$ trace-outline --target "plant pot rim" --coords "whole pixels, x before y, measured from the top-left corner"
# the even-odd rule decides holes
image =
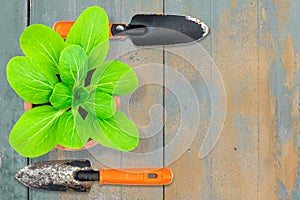
[[[89,139],[87,143],[81,148],[77,149],[69,148],[63,146],[59,144],[54,147],[55,148],[60,150],[71,151],[77,151],[86,149],[91,148],[98,144],[99,143],[91,139]],[[24,101],[24,108],[25,112],[33,108],[33,104],[28,102]],[[116,109],[119,110],[120,110],[120,96],[113,96],[115,100],[116,104]]]

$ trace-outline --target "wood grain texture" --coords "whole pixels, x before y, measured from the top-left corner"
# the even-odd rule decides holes
[[[270,200],[300,199],[300,174],[299,99],[300,35],[300,2],[296,0],[197,0],[190,1],[178,0],[123,1],[119,0],[31,0],[30,23],[41,23],[51,26],[58,20],[74,20],[84,8],[94,5],[102,6],[107,12],[111,22],[125,21],[127,24],[135,13],[161,13],[187,15],[201,19],[211,27],[211,34],[198,43],[202,47],[201,52],[195,52],[191,45],[172,47],[158,48],[146,48],[135,50],[129,40],[122,41],[112,40],[109,59],[118,59],[134,67],[140,79],[140,85],[148,80],[153,80],[153,84],[146,84],[137,89],[133,94],[122,98],[121,108],[139,127],[142,136],[149,138],[141,139],[140,144],[133,152],[139,155],[161,149],[172,142],[177,134],[192,133],[196,123],[200,123],[190,147],[181,152],[187,141],[183,140],[175,141],[176,148],[155,154],[155,158],[151,157],[131,157],[119,152],[97,152],[90,150],[68,152],[55,149],[48,154],[29,161],[34,162],[58,159],[89,159],[95,169],[99,167],[123,167],[152,166],[159,167],[168,165],[174,172],[174,184],[164,187],[108,186],[94,185],[90,193],[63,193],[29,190],[29,197],[26,189],[14,179],[15,172],[27,164],[26,159],[19,156],[9,145],[7,139],[10,130],[23,111],[22,101],[10,88],[6,80],[5,67],[9,59],[13,56],[21,54],[18,44],[18,39],[27,22],[27,1],[12,0],[1,2],[0,15],[0,64],[1,68],[0,81],[0,103],[3,109],[0,118],[1,133],[0,148],[0,199],[61,199],[65,200],[82,199],[155,199],[222,200],[251,199]],[[213,72],[213,64],[207,55],[216,63],[222,76],[226,90],[227,114],[223,130],[218,142],[211,153],[203,159],[198,158],[199,148],[209,127],[213,122],[211,116],[212,101],[207,84],[216,81],[210,76],[206,80],[193,63],[194,58],[189,60],[186,55],[195,55],[195,60],[203,61],[203,66],[208,66],[208,76]],[[183,130],[179,132],[185,114],[197,108],[192,100],[195,96],[200,112],[199,122],[194,121],[199,116],[191,115]],[[174,53],[173,49],[185,49],[182,53]],[[173,156],[184,153],[179,159],[172,160]],[[186,94],[190,87],[193,92]],[[182,75],[174,77],[174,72]],[[184,99],[192,99],[184,104]],[[182,78],[187,82],[180,82]],[[165,105],[164,112],[161,105]],[[97,155],[101,155],[101,161]]]
[[[259,32],[259,100],[260,104],[259,111],[259,119],[260,125],[259,136],[259,172],[258,176],[260,189],[259,198],[263,199],[267,197],[273,199],[299,199],[299,176],[297,182],[297,174],[299,175],[299,130],[298,126],[299,116],[299,50],[300,44],[299,35],[300,31],[299,26],[299,14],[300,6],[299,1],[285,1],[276,0],[272,1],[260,1],[259,8],[259,23],[260,27]]]
[[[165,195],[165,199],[172,199],[176,200],[189,199],[209,199],[211,197],[210,186],[212,183],[208,181],[210,176],[208,167],[203,161],[198,158],[199,148],[207,131],[211,115],[210,111],[211,107],[211,103],[208,88],[201,74],[194,65],[189,62],[194,61],[206,62],[209,69],[209,63],[204,57],[201,61],[203,52],[192,52],[196,49],[188,47],[190,45],[182,45],[182,53],[177,54],[172,52],[174,49],[167,47],[165,55],[165,85],[166,89],[165,96],[165,144],[169,145],[177,134],[182,134],[180,126],[185,126],[182,122],[186,111],[190,111],[196,108],[194,104],[198,104],[200,112],[195,114],[200,114],[199,128],[196,130],[197,134],[191,146],[185,152],[178,152],[185,145],[182,140],[170,150],[164,153],[167,161],[175,154],[184,153],[181,157],[170,165],[174,174],[174,181],[172,185],[166,186]],[[211,27],[211,6],[209,1],[179,1],[165,0],[165,6],[166,14],[171,14],[188,15],[200,19]],[[211,34],[199,43],[204,49],[209,56],[211,47]],[[188,85],[194,93],[189,93],[188,99],[191,99],[189,104],[184,100],[185,92]],[[176,77],[172,76],[173,70],[183,76],[186,81],[182,81],[180,76]],[[193,134],[192,126],[190,127],[186,126],[185,132]],[[187,54],[196,55],[193,60],[189,60],[185,57]],[[198,117],[194,116],[190,116],[190,123],[198,123],[192,120]],[[195,97],[197,101],[192,101]]]
[[[40,23],[52,26],[56,21],[63,20],[75,20],[82,11],[86,8],[93,5],[101,6],[106,10],[111,22],[123,21],[129,23],[133,15],[137,13],[162,13],[162,1],[126,1],[126,2],[118,0],[112,1],[84,1],[80,0],[74,1],[73,0],[63,1],[58,0],[52,1],[41,0],[43,1],[32,1],[31,16],[31,23]],[[111,186],[99,186],[95,184],[91,192],[84,194],[79,194],[57,193],[31,190],[30,195],[30,199],[71,199],[134,199],[162,199],[163,195],[163,187],[133,187]],[[123,105],[123,98],[121,98],[121,110],[125,111],[128,110],[132,118],[138,125],[143,126],[149,123],[149,119],[148,112],[153,104],[162,104],[162,83],[157,86],[147,85],[139,89],[132,95],[129,106]],[[144,64],[151,63],[162,63],[162,51],[146,50],[128,52],[127,50],[133,45],[129,39],[122,41],[111,41],[109,55],[109,59],[118,59],[132,66],[136,69]],[[128,160],[124,158],[120,152],[115,152],[119,156],[105,156],[106,160],[99,160],[93,151],[86,150],[77,152],[66,152],[57,150],[53,150],[50,154],[36,159],[31,160],[34,162],[51,159],[71,159],[82,158],[89,159],[92,163],[94,168],[103,167],[136,167],[142,161],[138,160]],[[135,152],[146,152],[156,148],[156,140],[162,147],[163,134],[161,130],[152,140],[141,141]],[[157,163],[160,167],[163,166],[163,158],[161,153]],[[107,160],[113,159],[114,166],[105,166]],[[162,110],[154,121],[162,121]],[[143,164],[151,165],[151,160],[145,160]],[[162,77],[162,71],[157,75]]]
[[[257,75],[258,71],[257,50],[257,39],[255,33],[257,30],[257,1],[211,1],[210,5],[207,1],[199,1],[191,3],[180,1],[178,7],[186,8],[185,14],[192,15],[194,14],[201,19],[206,20],[212,30],[210,36],[211,41],[208,50],[219,68],[223,78],[226,90],[227,100],[227,115],[223,131],[219,141],[212,152],[203,161],[198,158],[198,151],[201,141],[195,140],[189,151],[172,165],[175,171],[175,183],[166,189],[166,196],[170,199],[256,199],[257,195],[257,150],[258,146],[257,142],[258,118],[258,84]],[[210,119],[209,97],[206,93],[204,84],[199,88],[195,88],[198,93],[199,105],[206,101],[206,106],[201,113],[205,116],[200,124],[198,132],[199,137],[205,134],[210,122],[207,118]],[[166,60],[177,69],[180,69],[188,80],[195,84],[195,82],[201,85],[201,77],[195,77],[195,72],[191,70],[187,70],[187,66],[171,57]],[[173,127],[172,121],[168,126]],[[172,9],[172,3],[168,6]],[[166,104],[171,103],[167,99]],[[208,100],[203,97],[208,96]],[[203,46],[205,43],[206,38],[203,42]]]
[[[11,57],[21,54],[19,47],[19,41],[18,39],[21,33],[26,26],[27,20],[27,6],[26,1],[13,0],[11,1],[7,1],[1,2],[0,13],[0,59],[0,70],[1,68],[0,77],[0,103],[1,107],[0,124],[0,182],[0,200],[13,199],[27,199],[27,188],[23,187],[14,177],[15,173],[21,168],[27,164],[27,159],[20,156],[12,149],[8,143],[8,137],[11,129],[20,116],[23,112],[23,102],[10,87],[7,81],[6,74],[6,67],[7,63]]]
[[[258,80],[257,76],[258,72],[258,54],[257,50],[258,46],[257,36],[257,1],[236,1],[213,1],[212,6],[212,42],[212,55],[222,74],[226,90],[227,102],[227,115],[223,131],[218,144],[210,156],[212,160],[212,165],[208,168],[212,169],[212,178],[213,192],[217,199],[257,199],[258,143],[257,144],[258,132]]]

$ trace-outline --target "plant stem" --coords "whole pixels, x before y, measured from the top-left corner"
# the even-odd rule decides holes
[[[96,86],[94,85],[90,85],[85,88],[89,91],[90,95],[96,88]]]

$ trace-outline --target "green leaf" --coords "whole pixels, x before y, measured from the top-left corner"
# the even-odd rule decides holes
[[[88,110],[94,112],[92,113],[96,113],[96,116],[102,119],[104,119],[112,117],[116,111],[116,103],[113,97],[109,94],[103,92],[99,90],[96,90],[95,92],[83,106]]]
[[[105,59],[107,55],[109,48],[109,40],[105,40],[107,41],[104,41],[99,44],[93,49],[88,57],[88,70],[91,70],[101,65]]]
[[[67,37],[66,42],[68,45],[73,44],[77,44],[82,46],[87,54],[88,56],[92,50],[99,44],[104,41],[108,40],[109,36],[109,25],[108,18],[104,9],[96,6],[88,8],[82,12],[82,13],[78,18],[72,27]]]
[[[92,77],[92,78],[91,82],[92,88],[94,84],[97,88],[97,89],[110,94],[114,96],[118,96],[128,94],[132,92],[138,85],[138,80],[136,74],[132,68],[128,65],[119,61],[113,60],[115,61],[108,61],[104,63],[99,67],[96,69]]]
[[[93,140],[95,140],[103,146],[116,149],[113,144],[109,141],[109,138],[108,138],[102,133],[97,116],[93,113],[94,112],[89,111],[85,121],[87,122],[87,126],[85,128],[86,131],[89,131],[89,136],[92,138],[97,138]]]
[[[50,102],[55,108],[59,109],[63,109],[69,107],[67,106],[71,106],[72,100],[72,92],[71,88],[68,87],[61,83],[58,83],[54,86],[52,95],[50,97]]]
[[[70,111],[63,113],[59,119],[58,124],[58,133],[57,135],[59,144],[65,147],[70,148],[81,148],[85,145],[89,138],[88,134],[87,133],[79,134],[81,133],[77,131],[77,125],[78,127],[80,123],[84,123],[79,121],[81,117],[80,117],[79,113],[76,114],[77,111],[70,110]],[[86,123],[85,125],[81,125],[81,127],[86,127]]]
[[[85,62],[87,57],[82,47],[78,45],[70,45],[65,48],[62,52],[60,57],[59,66],[60,75],[63,82],[67,84],[72,86],[76,83],[78,85],[83,85],[87,70],[85,68]]]
[[[59,62],[60,53],[63,49],[65,45],[63,39],[59,34],[49,27],[41,24],[35,24],[26,28],[22,34],[20,38],[20,46],[22,50],[26,57],[29,57],[44,63],[44,65],[51,66],[53,71],[57,73],[57,66]]]
[[[128,151],[132,150],[138,145],[139,139],[139,135],[138,130],[133,122],[126,117],[122,112],[118,111],[117,110],[115,114],[112,118],[104,119],[98,119],[93,125],[97,131],[93,131],[90,133],[90,137],[101,144],[118,150],[124,151]]]
[[[57,145],[57,141],[56,137],[57,133],[57,121],[62,112],[57,110],[50,106],[41,106],[32,109],[24,113],[14,126],[10,134],[9,138],[9,142],[12,147],[22,156],[31,158],[39,156],[49,152],[53,148]]]
[[[36,62],[33,62],[33,60],[25,57],[18,56],[11,59],[7,66],[7,78],[10,85],[16,92],[18,95],[26,101],[36,104],[40,104],[48,102],[54,86],[58,81],[57,77],[52,73],[48,71]]]
[[[72,107],[75,108],[80,105],[85,103],[90,96],[90,95],[86,88],[82,87],[77,87],[75,88],[74,88],[73,92]]]

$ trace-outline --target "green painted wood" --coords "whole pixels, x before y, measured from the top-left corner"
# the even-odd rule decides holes
[[[208,127],[214,126],[216,122],[211,119],[210,111],[212,103],[208,92],[204,86],[210,81],[215,82],[219,80],[212,78],[206,83],[201,78],[192,67],[185,63],[191,60],[182,61],[174,56],[168,56],[165,62],[181,72],[193,87],[197,95],[201,118],[197,136],[189,149],[185,154],[172,165],[175,171],[175,182],[166,191],[166,196],[170,199],[219,199],[257,199],[257,158],[258,146],[257,142],[258,134],[258,82],[257,39],[253,33],[257,32],[257,1],[223,1],[200,1],[194,2],[178,1],[176,7],[167,4],[166,11],[175,12],[180,8],[188,15],[194,15],[206,22],[211,28],[210,43],[200,42],[209,52],[221,72],[226,90],[227,114],[223,131],[218,142],[211,153],[201,161],[198,157],[198,151]],[[170,113],[173,120],[167,123],[166,134],[174,131],[174,121],[179,120],[182,113],[178,111],[173,114],[174,106],[174,98],[167,95],[166,100],[167,107],[171,109]],[[206,58],[199,52],[198,57],[203,60],[203,67],[210,64],[212,75],[213,63],[206,63]],[[177,81],[166,79],[166,85]],[[187,47],[188,54],[197,54]],[[192,109],[194,105],[190,104],[186,109]],[[191,120],[195,117],[191,116]]]
[[[259,189],[257,184],[258,162],[258,96],[258,51],[257,30],[258,26],[257,21],[257,0],[243,1],[233,1],[212,1],[212,17],[212,56],[220,70],[223,78],[226,90],[227,108],[226,120],[224,126],[222,134],[218,143],[209,157],[211,160],[207,167],[211,170],[210,176],[211,190],[214,197],[218,199],[257,199]]]
[[[259,186],[264,189],[258,197],[262,199],[269,196],[275,199],[300,199],[299,182],[299,123],[299,56],[300,42],[299,35],[300,31],[299,27],[300,21],[299,13],[300,5],[299,1],[269,1],[261,0],[259,3],[259,21],[261,29],[259,29],[259,53],[260,107],[260,157]],[[268,131],[268,135],[264,134]]]
[[[141,87],[131,95],[122,98],[122,111],[126,112],[139,126],[143,137],[138,148],[133,151],[137,156],[130,157],[123,153],[108,151],[96,148],[75,152],[68,152],[55,149],[47,155],[29,161],[34,162],[46,160],[88,158],[93,164],[93,168],[106,167],[169,166],[174,172],[174,181],[172,185],[164,187],[100,186],[95,184],[90,193],[63,193],[29,190],[29,199],[172,199],[299,199],[300,193],[299,137],[298,132],[299,108],[299,96],[300,14],[300,3],[296,0],[257,0],[189,1],[175,0],[127,1],[115,0],[111,1],[83,0],[52,1],[40,0],[31,2],[31,23],[41,23],[51,26],[58,20],[74,20],[83,9],[92,5],[98,5],[107,10],[110,20],[129,22],[134,13],[162,13],[164,6],[166,14],[181,14],[194,16],[206,22],[211,28],[211,34],[199,43],[202,47],[199,52],[194,51],[194,45],[166,47],[164,54],[162,48],[134,49],[129,40],[111,42],[110,58],[117,58],[134,67],[140,79],[140,85],[149,80],[155,82]],[[19,156],[9,145],[7,139],[10,130],[23,111],[23,102],[10,88],[6,80],[5,70],[6,64],[12,56],[21,54],[18,44],[18,39],[27,22],[27,6],[25,1],[12,0],[1,3],[0,14],[0,43],[1,89],[0,100],[3,110],[0,117],[1,135],[0,167],[1,189],[0,199],[27,199],[27,188],[18,183],[13,177],[16,171],[26,165],[26,159]],[[215,81],[212,76],[214,65],[209,56],[214,60],[222,75],[226,89],[227,115],[223,131],[217,144],[211,153],[203,159],[198,158],[199,148],[210,125],[212,101],[207,85]],[[197,116],[190,114],[182,132],[177,133],[185,115],[198,107],[191,105],[194,96],[191,92],[185,96],[192,101],[180,106],[185,99],[182,95],[189,90],[190,86],[195,93],[200,110],[199,128],[195,138],[185,152],[180,149],[189,142],[185,140],[174,141],[177,147],[170,150],[167,146],[173,141],[177,134],[191,133],[196,122]],[[193,59],[202,60],[201,66],[208,66],[206,74],[199,73]],[[165,142],[166,149],[151,157],[145,153],[162,149]],[[179,153],[185,153],[178,159],[170,160]],[[174,69],[183,77],[174,76]],[[165,104],[165,114],[159,106]],[[188,82],[180,82],[182,77]],[[184,50],[181,54],[175,50]],[[204,75],[210,76],[205,80]]]
[[[1,107],[0,126],[0,177],[1,181],[0,185],[0,199],[27,199],[27,188],[20,184],[14,177],[16,172],[27,164],[27,160],[18,155],[10,146],[8,143],[8,138],[10,131],[15,123],[23,112],[23,103],[21,100],[10,87],[7,82],[6,73],[6,67],[7,63],[11,57],[22,54],[21,53],[19,48],[18,39],[21,33],[26,26],[27,20],[27,6],[26,1],[13,0],[11,1],[7,1],[1,2],[0,13],[0,54],[0,64],[1,68],[0,79],[0,103]]]
[[[132,66],[136,69],[139,79],[139,83],[140,87],[130,96],[121,99],[121,110],[126,111],[127,109],[129,114],[139,127],[141,139],[138,147],[130,154],[126,153],[122,153],[121,160],[121,166],[126,168],[147,167],[163,167],[163,151],[155,153],[155,156],[147,156],[147,155],[163,148],[163,132],[162,128],[163,114],[163,110],[157,107],[163,105],[163,89],[162,72],[163,74],[162,66],[163,58],[162,49],[142,49],[140,50],[132,51],[121,57],[120,59]],[[122,199],[163,199],[163,186],[156,186],[152,187],[148,186],[122,186]],[[126,106],[124,102],[125,98],[127,98],[129,102],[129,106]],[[162,67],[157,70],[153,70],[157,64]],[[154,84],[145,82],[148,80],[155,82]]]
[[[187,44],[180,47],[166,47],[165,60],[166,69],[165,70],[165,85],[166,89],[165,102],[166,110],[165,117],[166,121],[165,130],[165,145],[171,145],[174,141],[177,134],[185,134],[189,136],[178,141],[175,146],[165,151],[165,156],[168,163],[174,173],[174,181],[172,185],[166,186],[165,195],[165,199],[208,199],[213,195],[210,189],[211,185],[208,173],[212,170],[205,167],[204,161],[198,158],[199,149],[209,125],[211,104],[208,88],[198,67],[205,67],[210,68],[209,58],[211,47],[211,33],[207,37],[193,45]],[[210,1],[178,1],[166,0],[165,5],[166,14],[173,14],[188,15],[204,21],[211,28],[211,8]],[[171,158],[176,154],[180,154],[184,153],[177,161]],[[190,141],[193,143],[185,150],[183,146]],[[183,77],[177,76],[175,77],[171,74],[174,74],[173,69]],[[190,119],[186,122],[183,120],[186,116]],[[188,55],[194,55],[191,61]],[[193,112],[198,106],[199,112]],[[193,129],[198,122],[198,129]],[[194,63],[204,63],[200,66]],[[191,87],[187,95],[186,90]],[[173,52],[180,48],[179,52]],[[195,115],[199,115],[198,121]],[[191,113],[189,115],[185,114],[187,112]],[[195,134],[197,137],[190,136]],[[210,81],[210,77],[206,80]],[[183,125],[183,129],[179,128]]]
[[[186,174],[181,170],[188,169],[197,179],[188,178],[192,185],[192,189],[184,188],[184,184],[176,183],[167,188],[166,197],[170,196],[172,199],[189,197],[193,195],[198,195],[205,199],[299,199],[299,181],[298,151],[299,145],[297,131],[299,116],[298,106],[299,98],[298,84],[299,54],[299,14],[298,2],[274,1],[211,1],[211,12],[212,42],[210,52],[222,72],[227,94],[227,107],[228,111],[223,132],[219,142],[211,154],[201,162],[193,155],[193,145],[184,156],[172,165],[178,172],[174,174],[179,176],[181,183],[185,181]],[[166,63],[170,62],[178,68],[184,66],[187,77],[194,73],[187,70],[184,61],[171,57],[167,57]],[[179,116],[175,103],[176,99],[166,95],[167,108],[170,103],[175,113],[170,111],[174,118],[178,120]],[[178,7],[184,7],[188,2],[178,1],[179,5],[174,7],[175,13]],[[174,129],[174,120],[169,129]],[[192,6],[196,11],[201,7]]]
[[[70,1],[50,1],[33,1],[31,12],[31,23],[40,23],[45,24],[51,27],[56,21],[67,20],[75,20],[82,11],[89,6],[94,5],[98,5],[103,7],[106,9],[103,4],[94,2]],[[32,190],[30,192],[30,199],[98,199],[104,197],[111,198],[120,196],[120,187],[111,186],[98,188],[100,187],[96,184],[90,193],[85,193],[81,194],[75,193],[62,193],[42,191]],[[92,157],[87,150],[76,152],[68,152],[55,149],[49,154],[32,160],[31,162],[35,162],[47,160],[68,159],[89,159],[92,163],[95,169],[104,165],[97,160]]]
[[[63,20],[73,20],[86,8],[93,5],[97,5],[102,7],[106,10],[111,22],[117,22],[121,21],[129,23],[132,16],[137,13],[162,13],[162,1],[150,1],[140,2],[132,1],[131,3],[122,1],[75,1],[71,0],[67,1],[48,1],[44,0],[42,1],[33,1],[31,9],[31,23],[40,23],[52,26],[56,21]],[[44,191],[30,190],[30,199],[111,199],[163,199],[163,187],[146,187],[98,186],[96,182],[91,192],[85,194],[71,193],[73,194],[63,193],[57,193]],[[112,152],[102,149],[98,147],[88,150],[73,152],[62,151],[54,149],[50,154],[35,159],[31,159],[31,162],[58,159],[77,159],[81,158],[88,159],[92,162],[94,168],[103,167],[137,167],[142,162],[139,160],[128,160],[126,155],[116,151]],[[128,112],[133,120],[140,126],[146,126],[149,122],[148,111],[153,104],[162,104],[162,82],[157,86],[147,85],[138,89],[133,95],[121,98],[121,105],[122,111]],[[132,66],[136,69],[152,62],[162,64],[162,51],[148,50],[139,50],[129,51],[133,46],[130,40],[128,39],[124,41],[111,41],[109,59],[118,59]],[[137,153],[147,152],[157,148],[157,141],[162,147],[163,135],[161,130],[156,136],[147,140],[141,140],[139,147],[134,151]],[[163,161],[162,154],[160,154],[154,166],[159,167],[163,166]],[[162,119],[162,111],[159,111],[158,116],[153,123]],[[152,161],[147,159],[143,161],[145,166],[150,166]],[[130,106],[124,105],[124,100],[130,98]],[[157,75],[162,77],[162,71]],[[142,133],[147,135],[147,129]]]

